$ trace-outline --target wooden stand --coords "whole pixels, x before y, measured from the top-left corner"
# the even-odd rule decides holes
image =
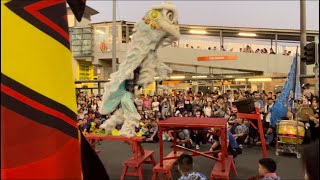
[[[254,128],[258,130],[261,142],[262,149],[263,153],[263,157],[266,158],[267,158],[267,152],[265,140],[263,127],[262,125],[262,121],[259,109],[257,108],[256,107],[256,112],[252,114],[238,113],[237,112],[237,117],[240,118],[248,119],[251,124]],[[251,122],[252,120],[256,120],[258,124],[258,128]]]
[[[139,180],[143,180],[142,169],[141,165],[144,164],[150,164],[154,167],[156,164],[155,160],[153,156],[154,151],[145,151],[142,145],[143,140],[144,141],[145,137],[135,137],[129,138],[120,136],[100,135],[88,134],[90,135],[86,135],[86,139],[90,142],[92,147],[95,149],[95,142],[98,140],[115,140],[122,141],[130,143],[132,148],[133,156],[127,160],[123,163],[124,166],[120,180],[124,180],[125,176],[135,176],[139,177]],[[135,171],[127,171],[130,167],[135,169]]]

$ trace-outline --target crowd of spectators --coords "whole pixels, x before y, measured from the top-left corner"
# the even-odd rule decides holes
[[[271,49],[270,47],[269,51],[265,48],[258,48],[255,50],[250,47],[252,46],[247,45],[246,48],[239,48],[239,52],[247,53],[251,53],[268,54],[276,54],[272,47]],[[213,47],[208,47],[207,50],[220,51],[227,51],[225,47],[222,45],[220,48],[215,46]],[[185,48],[198,49],[203,49],[199,46],[195,46],[187,44],[186,44]],[[291,51],[285,50],[284,50],[282,54],[282,55],[287,56],[292,56]],[[175,41],[172,45],[172,47],[178,47],[178,45]],[[232,48],[228,50],[231,52],[235,51],[234,50],[234,48]]]
[[[134,100],[138,111],[141,116],[140,127],[135,131],[146,137],[146,142],[158,142],[160,138],[166,141],[173,141],[173,131],[164,132],[163,137],[158,136],[158,129],[157,122],[172,116],[177,117],[198,117],[229,118],[228,125],[229,151],[235,155],[241,153],[242,145],[258,145],[260,142],[258,131],[251,125],[247,119],[242,119],[237,117],[237,109],[233,102],[246,98],[254,98],[255,106],[259,108],[263,121],[264,133],[267,146],[271,146],[275,144],[275,136],[276,130],[270,126],[270,122],[271,114],[270,109],[275,101],[281,93],[264,92],[260,93],[256,91],[251,93],[248,91],[234,91],[228,90],[224,94],[217,91],[209,93],[194,93],[190,91],[184,92],[172,92],[172,94],[152,96],[142,94]],[[78,118],[79,129],[85,133],[89,133],[100,126],[111,115],[101,115],[98,111],[99,106],[101,106],[101,97],[93,95],[89,96],[82,92],[77,94]],[[204,129],[200,130],[182,129],[177,132],[178,144],[190,148],[201,149],[202,144],[211,143],[210,151],[212,151],[220,147],[220,142],[217,129]],[[307,141],[319,138],[319,110],[318,97],[314,97],[310,91],[305,91],[305,96],[304,105],[311,107],[314,111],[314,115],[310,117],[307,127],[311,135]],[[115,128],[121,130],[121,124]]]

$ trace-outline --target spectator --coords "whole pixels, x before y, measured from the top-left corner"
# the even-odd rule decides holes
[[[270,54],[276,54],[272,48],[270,48]]]
[[[177,42],[173,42],[173,46],[172,44],[173,47],[178,47]]]
[[[249,127],[248,127],[249,125],[248,120],[245,120],[245,122],[242,118],[238,118],[237,120],[237,124],[238,124],[235,129],[235,134],[233,135],[239,145],[245,144],[244,143],[249,133]]]
[[[169,100],[170,114],[172,116],[174,116],[174,114],[176,111],[176,100],[175,96],[171,96],[171,98]]]
[[[215,45],[213,49],[215,52],[217,49]]]
[[[155,113],[160,111],[160,107],[158,106],[160,106],[160,102],[158,100],[157,96],[154,96],[153,99],[153,101],[151,105],[152,107],[152,111],[155,112]]]
[[[178,169],[181,175],[182,176],[178,179],[181,180],[207,180],[207,177],[204,175],[198,172],[195,172],[193,169],[193,159],[190,155],[184,154],[177,159],[178,167]]]
[[[268,54],[268,52],[266,48],[263,49],[265,54]]]
[[[302,156],[303,164],[305,171],[305,180],[319,180],[319,140],[316,140],[316,141],[304,147]]]
[[[284,50],[282,54],[283,55],[287,55],[287,50]]]
[[[189,44],[186,44],[186,48],[189,48]]]
[[[231,113],[227,112],[228,110],[223,96],[218,96],[216,104],[213,107],[214,111],[213,116],[217,118],[224,118],[226,114],[230,114]]]
[[[177,109],[182,113],[185,111],[184,106],[185,102],[182,95],[181,96],[180,94],[179,99],[177,102]]]
[[[291,56],[291,51],[288,51],[289,52],[285,55],[290,56]]]
[[[144,111],[143,110],[143,98],[144,98],[141,94],[135,101],[136,107],[137,105],[137,110],[140,112]]]
[[[160,105],[161,107],[161,114],[164,119],[166,115],[167,117],[170,113],[170,108],[169,110],[170,105],[168,100],[167,97],[164,97],[164,98]]]
[[[273,159],[269,158],[264,158],[259,160],[259,175],[263,176],[264,177],[260,180],[280,180],[280,178],[276,173],[277,165],[275,161]]]
[[[158,126],[155,120],[151,120],[149,124],[147,126],[147,130],[144,135],[144,137],[145,135],[147,139],[145,140],[148,142],[157,142],[159,141],[158,132]]]
[[[208,102],[206,107],[203,108],[205,109],[203,109],[205,117],[211,117],[212,115],[213,107],[212,106],[212,102],[208,101],[210,102]]]

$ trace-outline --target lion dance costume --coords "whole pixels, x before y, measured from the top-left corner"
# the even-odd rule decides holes
[[[96,154],[82,135],[78,130],[76,119],[76,104],[74,82],[72,71],[72,55],[70,49],[66,9],[66,2],[62,0],[1,0],[1,81],[1,179],[6,180],[28,179],[37,180],[55,179],[64,180],[80,180],[109,179],[103,165]],[[85,0],[66,0],[79,22],[84,12]]]
[[[139,124],[140,116],[134,104],[133,98],[141,87],[145,87],[154,82],[154,77],[158,76],[160,81],[168,78],[168,75],[172,70],[159,60],[157,56],[157,51],[160,46],[166,46],[179,39],[180,35],[178,23],[178,16],[176,6],[170,3],[163,3],[159,5],[153,6],[151,10],[147,12],[143,18],[135,24],[134,33],[132,36],[132,42],[130,43],[125,61],[119,66],[119,70],[116,72],[111,74],[111,81],[105,85],[100,112],[103,114],[107,114],[112,113],[112,116],[99,127],[111,131],[117,124],[123,124],[119,134],[123,136],[131,137],[136,135],[135,129]]]

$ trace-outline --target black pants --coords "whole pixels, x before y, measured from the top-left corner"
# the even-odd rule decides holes
[[[255,129],[250,123],[249,130],[249,137],[254,139],[259,138],[259,133],[257,129]],[[258,122],[256,121],[252,121],[252,122],[258,129]]]
[[[247,137],[247,135],[243,135],[245,136],[238,136],[236,140],[238,144],[244,144],[244,142]]]
[[[200,142],[205,143],[204,133],[203,130],[191,130],[190,137],[192,141],[196,143],[196,145],[200,145]]]
[[[310,127],[311,136],[311,140],[313,141],[319,139],[320,130],[318,126],[317,128],[315,127]]]

